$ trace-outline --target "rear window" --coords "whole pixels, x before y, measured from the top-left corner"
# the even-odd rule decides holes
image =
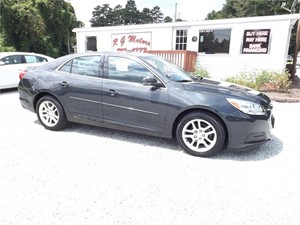
[[[24,56],[27,63],[36,63],[37,61],[36,57],[34,56],[28,55],[26,55]]]
[[[43,62],[47,62],[47,59],[39,56],[29,55],[24,55],[25,59],[27,63],[36,63]]]

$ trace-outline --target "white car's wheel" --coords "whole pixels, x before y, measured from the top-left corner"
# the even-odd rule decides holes
[[[177,140],[184,150],[190,154],[198,156],[209,156],[217,154],[223,147],[224,145],[226,134],[223,125],[218,118],[213,115],[207,113],[201,112],[194,112],[196,113],[191,113],[182,118],[177,128],[176,134]]]
[[[67,124],[67,120],[63,109],[59,102],[52,97],[48,96],[45,96],[40,99],[37,104],[37,108],[36,110],[38,118],[41,124],[46,128],[50,130],[54,130],[54,131],[63,129],[66,125]]]

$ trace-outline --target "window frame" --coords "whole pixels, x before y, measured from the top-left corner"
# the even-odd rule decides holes
[[[5,64],[3,65],[11,65],[22,64],[26,64],[26,61],[24,56],[22,55],[17,54],[13,55],[9,55],[5,56],[2,58],[1,57],[1,61]],[[5,63],[7,62],[3,60],[7,58],[9,62],[10,57],[11,58],[13,59],[13,57],[18,57],[20,58],[20,62],[12,63],[8,62],[10,63]]]
[[[96,52],[97,50],[97,36],[86,36],[86,51],[91,51]],[[91,40],[92,38],[96,40]],[[90,45],[88,44],[91,43]]]
[[[106,64],[105,68],[106,68],[105,78],[109,80],[119,81],[124,82],[128,82],[143,85],[143,84],[142,80],[147,77],[151,77],[150,76],[156,79],[158,78],[153,74],[154,73],[141,63],[134,59],[121,56],[113,55],[108,55],[106,58]],[[128,79],[112,79],[112,77],[110,75],[110,70],[109,66],[110,62],[110,58],[115,58],[127,60],[135,63],[140,67],[147,70],[141,73],[140,74],[143,74],[148,73],[148,76],[142,76],[141,80],[137,80],[140,79],[140,78],[136,76],[130,76],[126,78]],[[135,75],[139,75],[139,70],[138,72],[137,70],[132,71],[128,70],[127,71],[119,71],[121,75],[122,72],[124,72],[124,74],[135,73],[137,74]],[[127,66],[127,70],[129,65],[129,63]],[[121,78],[122,76],[118,77]]]
[[[187,41],[188,33],[188,29],[176,29],[175,34],[175,50],[187,50]]]
[[[218,29],[203,30],[199,30],[199,32],[198,53],[203,54],[230,54],[230,48],[232,32],[232,28],[216,28]],[[205,43],[206,41],[207,40],[202,40],[208,35],[212,33],[214,38],[209,42]],[[219,36],[228,36],[228,38],[223,37],[222,41],[219,41]],[[214,45],[215,41],[218,40],[218,44],[219,45]],[[222,43],[225,39],[227,42]],[[200,34],[207,34],[206,36]],[[224,32],[223,34],[220,32]],[[201,44],[204,43],[206,44]]]
[[[73,58],[70,59],[62,64],[57,70],[59,72],[71,75],[79,76],[90,77],[99,78],[103,77],[104,72],[103,74],[104,56],[102,55],[83,55],[85,56],[80,56]],[[95,76],[90,74],[83,74],[75,73],[73,72],[74,60],[82,58],[87,58],[89,57],[99,57],[99,65],[98,70]],[[63,68],[69,64],[70,62],[70,69],[67,71],[63,70]]]

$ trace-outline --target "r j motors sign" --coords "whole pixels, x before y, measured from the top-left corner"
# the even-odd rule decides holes
[[[269,43],[270,33],[270,29],[262,29],[258,30],[244,30],[244,34],[242,50],[242,54],[267,54],[268,52]]]
[[[112,51],[126,51],[143,52],[151,49],[151,32],[145,32],[143,33],[136,33],[120,34],[112,35]]]

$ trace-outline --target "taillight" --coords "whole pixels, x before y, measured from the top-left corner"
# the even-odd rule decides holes
[[[19,78],[21,81],[27,72],[27,70],[24,70],[20,72],[19,74]]]

